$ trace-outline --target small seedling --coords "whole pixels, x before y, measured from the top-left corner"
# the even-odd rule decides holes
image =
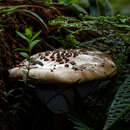
[[[31,27],[30,28],[26,28],[25,30],[25,34],[22,33],[18,31],[16,31],[17,35],[23,39],[27,42],[28,46],[27,48],[18,48],[15,50],[21,51],[20,54],[22,56],[28,61],[28,65],[25,67],[25,71],[22,72],[25,74],[25,79],[24,81],[26,87],[28,85],[29,75],[30,70],[32,69],[34,69],[30,66],[33,61],[33,63],[35,62],[35,64],[43,65],[42,63],[35,61],[32,60],[31,57],[32,50],[41,40],[36,39],[41,33],[42,31],[41,30],[36,33],[33,35],[33,31]]]

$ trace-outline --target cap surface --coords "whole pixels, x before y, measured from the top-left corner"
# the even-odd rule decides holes
[[[30,57],[35,61],[39,61],[43,63],[43,66],[42,66],[38,64],[31,63],[31,67],[34,67],[29,71],[29,76],[32,77],[38,81],[36,82],[43,83],[63,83],[67,84],[80,83],[92,80],[100,79],[105,78],[109,76],[113,76],[116,72],[116,66],[115,64],[109,56],[99,51],[93,51],[82,49],[72,49],[66,50],[62,49],[58,49],[54,51],[49,51],[38,53]],[[25,60],[22,62],[16,67],[9,70],[10,78],[20,79],[25,77],[25,75],[23,71],[25,71],[25,66],[29,64],[27,60]]]

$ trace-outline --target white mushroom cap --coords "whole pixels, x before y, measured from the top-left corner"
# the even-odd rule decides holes
[[[35,78],[33,79],[37,79],[37,82],[42,83],[64,83],[69,84],[86,82],[87,81],[99,79],[106,78],[109,76],[113,76],[116,72],[116,66],[115,64],[109,56],[99,51],[93,51],[82,49],[72,49],[66,50],[62,49],[58,49],[54,51],[49,51],[38,53],[30,57],[35,61],[39,61],[43,63],[43,66],[42,66],[38,64],[33,64],[33,62],[30,66],[34,68],[30,70],[29,75],[29,76]],[[17,79],[26,77],[24,76],[26,75],[22,72],[25,71],[25,66],[29,64],[27,60],[24,60],[23,62],[16,67],[9,70],[10,78],[15,78]]]

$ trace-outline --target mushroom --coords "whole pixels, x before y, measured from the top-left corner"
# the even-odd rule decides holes
[[[76,49],[70,49],[66,50],[62,49],[57,49],[53,51],[40,52],[32,56],[31,57],[32,61],[38,61],[44,64],[42,66],[38,64],[33,64],[36,62],[32,62],[30,65],[32,68],[29,73],[29,77],[31,77],[36,80],[37,83],[40,83],[39,86],[42,84],[46,84],[45,87],[41,86],[40,89],[37,86],[36,92],[39,99],[47,105],[47,106],[53,113],[57,114],[64,112],[68,112],[69,110],[68,104],[66,100],[67,98],[70,104],[69,105],[73,105],[74,99],[74,94],[73,88],[76,88],[74,84],[86,83],[84,82],[105,78],[115,75],[116,73],[116,66],[114,62],[112,61],[111,57],[104,53],[96,50]],[[25,78],[25,73],[24,73],[26,66],[30,63],[26,60],[22,62],[16,67],[9,70],[9,74],[10,78],[14,79],[18,79]],[[93,90],[93,86],[89,87],[89,89],[85,86],[80,85],[78,89],[78,91],[82,97],[86,97],[86,96],[90,90]],[[75,87],[67,87],[70,89],[66,89],[66,87],[67,86],[73,86]],[[61,88],[57,87],[57,84],[61,86]],[[89,83],[87,83],[87,86],[89,86]],[[66,99],[65,99],[63,95],[65,95]],[[53,83],[53,88],[52,86]]]
[[[66,50],[62,49],[57,49],[53,51],[40,52],[30,57],[34,61],[38,61],[44,64],[42,66],[38,64],[31,63],[32,68],[29,73],[29,77],[31,77],[37,81],[38,83],[51,84],[49,83],[64,84],[70,84],[81,83],[93,80],[105,78],[112,76],[116,73],[116,66],[114,62],[112,61],[111,57],[104,53],[96,50],[76,49],[70,49]],[[26,60],[25,60],[22,62],[16,67],[9,70],[9,74],[10,78],[18,79],[23,78],[25,77],[25,73],[22,72],[25,70],[25,66],[26,66],[30,63]]]

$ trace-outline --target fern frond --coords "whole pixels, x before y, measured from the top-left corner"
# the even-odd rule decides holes
[[[84,122],[77,118],[73,116],[69,115],[68,114],[69,118],[68,120],[69,120],[74,124],[74,128],[78,130],[94,130],[94,129],[87,126]]]
[[[108,129],[120,119],[121,119],[121,118],[130,108],[130,75],[128,75],[128,76],[124,82],[120,87],[117,92],[117,94],[116,94],[114,99],[111,105],[109,110],[108,115],[106,122],[106,123],[103,130],[107,130]]]

